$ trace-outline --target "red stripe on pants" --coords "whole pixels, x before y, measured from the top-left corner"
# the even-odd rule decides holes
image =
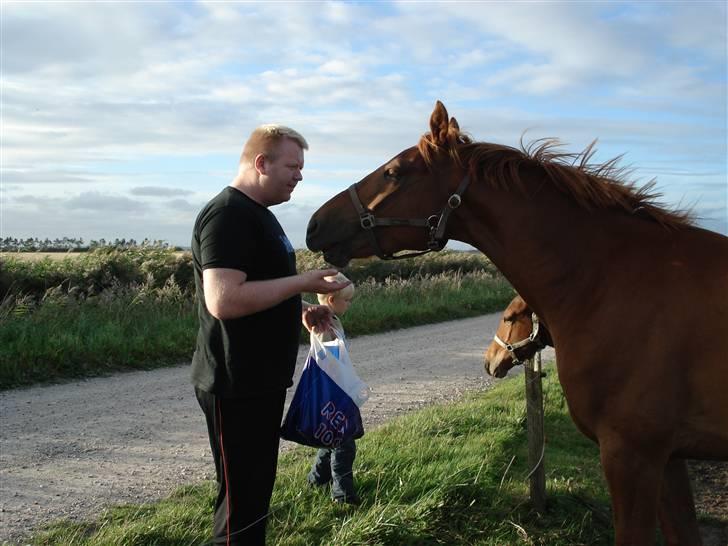
[[[227,458],[225,453],[223,435],[223,431],[222,416],[220,408],[220,400],[216,400],[219,428],[219,441],[221,456],[223,463],[223,470],[226,492],[226,524],[227,544],[230,545],[231,534],[230,533],[230,516],[231,512],[230,507],[231,503],[230,499],[231,495],[231,491],[229,485],[228,477]]]

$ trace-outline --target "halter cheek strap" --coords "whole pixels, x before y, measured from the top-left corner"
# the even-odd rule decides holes
[[[370,234],[371,242],[377,256],[381,259],[387,260],[398,259],[420,256],[429,252],[442,250],[448,242],[445,233],[450,213],[461,205],[463,195],[470,181],[470,176],[466,175],[461,182],[455,193],[451,195],[439,215],[432,215],[426,219],[392,218],[379,218],[375,216],[374,212],[364,207],[356,191],[356,184],[352,184],[348,189],[352,202],[359,216],[361,227]],[[427,250],[397,255],[391,254],[386,254],[382,251],[377,239],[374,228],[380,226],[397,226],[420,227],[428,229],[429,233],[428,246]]]
[[[536,343],[536,350],[541,349],[545,346],[540,339],[538,339],[540,328],[540,322],[536,314],[532,313],[531,317],[532,321],[532,333],[526,338],[514,343],[509,343],[500,339],[496,333],[494,336],[494,341],[500,346],[505,349],[511,354],[514,364],[518,365],[522,363],[516,354],[516,350],[526,346],[532,343]]]

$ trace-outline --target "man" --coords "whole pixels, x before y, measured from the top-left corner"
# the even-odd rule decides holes
[[[198,400],[206,418],[218,484],[214,518],[214,544],[237,545],[265,544],[265,530],[277,464],[280,426],[286,391],[291,384],[298,350],[301,320],[308,329],[322,330],[328,327],[331,312],[324,306],[314,306],[301,301],[300,292],[333,292],[344,287],[346,283],[326,281],[324,277],[336,274],[336,270],[316,270],[297,274],[294,251],[282,228],[268,207],[287,201],[301,179],[307,143],[301,135],[289,128],[275,125],[265,125],[254,130],[243,148],[237,177],[201,210],[194,227],[192,246],[200,328],[192,364],[192,380]]]

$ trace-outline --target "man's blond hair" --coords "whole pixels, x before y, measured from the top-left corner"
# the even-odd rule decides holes
[[[354,294],[354,285],[352,283],[337,291],[326,294],[317,294],[317,297],[320,304],[325,305],[327,304],[327,299],[329,296],[340,297],[346,297]],[[343,273],[339,272],[336,275],[323,277],[328,281],[333,282],[348,282],[349,280]]]
[[[279,144],[282,140],[287,138],[293,140],[304,150],[308,150],[308,144],[304,137],[296,131],[286,126],[275,124],[265,124],[254,129],[245,144],[239,162],[240,166],[253,166],[257,154],[262,154],[272,161],[276,159],[277,149]]]

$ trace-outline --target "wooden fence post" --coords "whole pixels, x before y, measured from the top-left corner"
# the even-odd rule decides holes
[[[533,507],[538,512],[544,512],[546,502],[544,456],[545,449],[544,434],[544,414],[541,369],[541,353],[539,352],[524,364],[525,372],[527,411],[528,454],[529,474],[530,496]]]

